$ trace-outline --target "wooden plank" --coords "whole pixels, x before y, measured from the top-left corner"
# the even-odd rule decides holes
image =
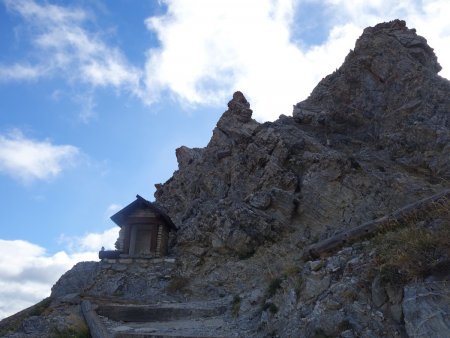
[[[130,213],[128,217],[130,218],[135,217],[156,217],[157,215],[156,213],[149,208],[145,207],[140,207],[142,208],[137,208]]]
[[[130,244],[130,230],[131,226],[129,225],[125,225],[125,232],[123,246],[123,253],[125,254],[129,254]]]
[[[450,204],[450,189],[423,199],[405,206],[393,212],[389,215],[365,223],[361,225],[342,232],[332,237],[311,245],[306,248],[303,253],[303,259],[306,260],[319,258],[321,254],[331,251],[359,240],[374,235],[383,229],[393,228],[400,225],[407,219],[446,205]]]
[[[157,241],[158,229],[158,225],[153,225],[151,229],[151,236],[150,251],[156,253],[157,251]]]
[[[83,315],[87,324],[89,328],[91,337],[94,338],[109,338],[113,336],[108,331],[106,327],[100,319],[96,312],[94,307],[91,302],[86,300],[81,301],[81,307]]]
[[[131,217],[127,218],[127,224],[158,224],[163,222],[161,218],[160,217],[156,217],[138,216],[134,216],[136,217]]]

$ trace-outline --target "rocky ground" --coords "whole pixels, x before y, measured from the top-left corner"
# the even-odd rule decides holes
[[[430,212],[419,214],[390,230],[311,260],[303,260],[303,250],[306,246],[368,221],[384,216],[408,204],[450,188],[450,82],[437,74],[440,68],[436,57],[424,38],[419,36],[402,21],[396,20],[365,29],[341,67],[319,83],[308,99],[295,105],[292,117],[284,116],[273,122],[259,123],[253,119],[250,105],[242,93],[236,92],[214,130],[209,144],[204,148],[179,147],[176,152],[179,168],[167,182],[156,185],[155,202],[165,210],[179,229],[171,244],[172,261],[141,264],[80,263],[62,277],[52,290],[52,297],[41,312],[6,319],[0,323],[0,331],[6,337],[47,337],[50,333],[70,329],[83,330],[79,304],[83,298],[105,305],[120,302],[124,304],[182,307],[188,304],[219,302],[224,311],[209,321],[216,329],[197,331],[198,323],[208,317],[186,317],[176,324],[193,327],[190,336],[319,337],[442,337],[450,335],[450,240],[449,203],[441,203]],[[144,330],[152,327],[152,323],[141,324],[113,323],[107,317],[104,322],[114,331],[118,327]],[[166,331],[168,337],[182,334]]]

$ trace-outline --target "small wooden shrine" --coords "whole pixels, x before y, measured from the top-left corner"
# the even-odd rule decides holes
[[[100,251],[99,254],[100,259],[107,258],[149,258],[166,256],[168,253],[168,247],[169,231],[177,231],[176,227],[167,214],[166,214],[154,204],[137,195],[136,200],[112,216],[111,219],[121,228],[119,232],[119,237],[115,243],[116,251]]]

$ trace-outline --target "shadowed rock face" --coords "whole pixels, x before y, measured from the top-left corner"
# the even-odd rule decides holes
[[[450,169],[450,82],[437,75],[441,68],[433,51],[424,38],[407,28],[404,21],[397,20],[366,28],[340,69],[322,80],[306,100],[295,105],[292,117],[282,116],[276,121],[261,124],[252,119],[250,105],[241,92],[236,92],[214,130],[209,145],[200,149],[179,148],[177,154],[179,168],[167,182],[157,186],[156,202],[165,209],[180,229],[171,249],[181,260],[181,271],[190,278],[193,293],[200,297],[222,292],[241,293],[245,290],[253,297],[254,289],[266,287],[269,280],[294,263],[305,245],[333,234],[340,230],[383,216],[396,209],[449,187]],[[333,337],[336,333],[331,328],[345,321],[341,314],[327,307],[332,300],[327,299],[323,316],[313,315],[311,305],[295,305],[295,299],[285,297],[280,300],[283,315],[290,319],[262,318],[260,324],[278,328],[287,336],[295,332],[295,325],[310,328],[313,336],[315,324]],[[401,325],[401,303],[395,301],[386,310],[395,325],[384,331],[390,324],[369,324],[369,317],[356,315],[358,309],[348,305],[349,316],[360,325],[359,335],[371,331],[381,335],[404,331]],[[344,303],[352,301],[340,299],[343,294],[350,294],[348,281],[330,285],[330,272],[313,273],[304,278],[303,291],[314,299],[334,288],[341,290],[333,294]],[[299,319],[301,310],[304,318],[316,318],[307,325]],[[367,300],[373,302],[369,285]],[[326,271],[340,271],[338,267]],[[327,285],[320,291],[318,285]],[[305,302],[312,302],[307,296]]]
[[[299,103],[295,106],[293,115],[296,120],[315,134],[328,141],[331,146],[344,150],[349,143],[362,142],[378,150],[377,154],[389,158],[394,161],[445,179],[450,178],[450,159],[448,155],[450,150],[449,114],[450,100],[448,95],[449,81],[436,75],[441,69],[434,52],[423,37],[417,35],[414,29],[408,29],[404,21],[397,20],[364,29],[363,35],[358,39],[354,50],[349,53],[344,63],[338,70],[321,81],[307,100]]]
[[[298,204],[297,197],[299,180],[298,175],[285,165],[291,145],[286,143],[276,130],[260,124],[251,118],[252,111],[249,104],[242,93],[236,92],[228,105],[229,109],[222,116],[213,132],[211,140],[205,149],[190,149],[183,147],[176,150],[179,168],[171,180],[159,187],[156,193],[157,201],[171,212],[171,216],[180,227],[180,236],[176,239],[179,247],[202,242],[200,246],[217,252],[241,255],[248,255],[259,245],[269,238],[275,239],[282,228],[288,227]]]
[[[210,251],[242,255],[250,254],[262,243],[276,241],[285,231],[302,230],[306,242],[310,232],[334,231],[339,225],[348,226],[380,216],[397,207],[436,191],[450,178],[449,81],[438,76],[437,72],[441,69],[436,57],[424,38],[407,28],[404,21],[396,20],[366,29],[339,69],[322,80],[308,99],[294,106],[293,118],[282,116],[278,121],[261,124],[251,119],[252,112],[249,103],[241,92],[236,92],[219,122],[207,147],[202,149],[178,148],[177,153],[179,169],[167,183],[158,186],[155,196],[158,203],[164,207],[180,228],[175,249],[194,247],[196,252]]]

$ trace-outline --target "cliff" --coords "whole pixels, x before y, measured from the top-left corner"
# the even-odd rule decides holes
[[[179,168],[167,182],[156,185],[155,201],[179,228],[170,245],[171,259],[139,264],[80,263],[64,275],[53,288],[51,302],[40,316],[29,316],[4,337],[36,337],[48,335],[52,326],[61,330],[74,325],[69,318],[80,318],[80,302],[86,299],[101,306],[97,312],[107,317],[106,328],[121,338],[140,333],[171,336],[334,337],[441,337],[449,334],[450,296],[450,205],[444,197],[398,220],[391,226],[313,258],[304,256],[305,247],[330,238],[341,232],[390,214],[405,206],[450,189],[450,82],[437,74],[441,68],[431,47],[401,20],[366,28],[341,67],[321,81],[306,100],[295,105],[292,117],[284,116],[273,122],[259,123],[253,119],[250,104],[241,92],[236,92],[213,132],[213,136],[205,148],[180,147],[176,151]],[[164,318],[148,320],[153,332],[119,321],[127,315],[118,305],[150,306],[155,312],[166,313],[167,322],[157,329]],[[6,333],[5,319],[0,325]],[[38,323],[33,330],[30,321]]]

